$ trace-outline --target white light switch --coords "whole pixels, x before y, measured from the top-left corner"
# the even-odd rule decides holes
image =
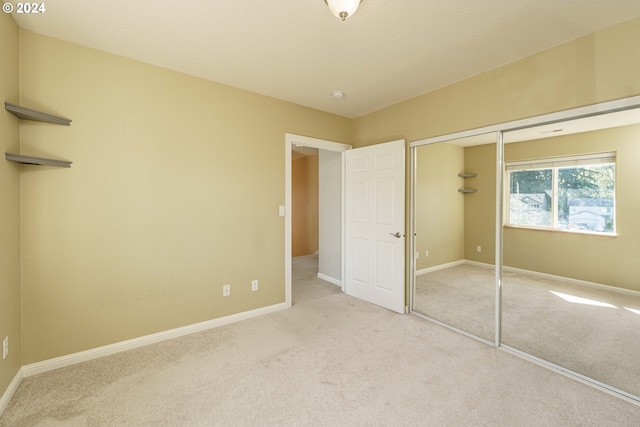
[[[280,205],[279,208],[279,215],[280,217],[284,217],[285,215],[285,207],[284,205]]]

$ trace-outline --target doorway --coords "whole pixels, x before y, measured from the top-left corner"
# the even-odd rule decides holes
[[[294,148],[298,152],[318,152],[317,168],[318,172],[317,235],[317,254],[310,254],[296,260],[296,274],[302,275],[303,279],[313,286],[322,281],[332,283],[343,289],[344,265],[344,256],[342,248],[344,247],[343,223],[344,201],[344,163],[342,152],[351,149],[349,145],[286,133],[285,138],[285,300],[288,308],[293,304],[293,200],[293,168]],[[309,241],[302,243],[309,248]],[[310,226],[314,228],[312,219]]]
[[[340,256],[341,226],[341,182],[340,178],[341,164],[341,153],[328,151],[294,144],[292,148],[292,273],[292,301],[293,305],[341,292]],[[320,233],[322,229],[322,256],[320,256]],[[322,202],[322,213],[320,213],[320,198]],[[320,195],[320,186],[323,191]]]

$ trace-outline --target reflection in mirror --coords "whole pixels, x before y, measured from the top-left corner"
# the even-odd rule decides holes
[[[493,341],[495,333],[495,197],[496,133],[420,146],[416,148],[415,205],[415,240],[416,260],[413,311],[488,341]]]
[[[503,242],[502,343],[632,395],[640,396],[640,256],[640,113],[640,109],[505,133],[504,152],[506,170],[504,180],[505,223]]]

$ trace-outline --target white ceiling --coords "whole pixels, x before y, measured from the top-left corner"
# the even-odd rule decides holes
[[[47,0],[45,14],[12,14],[18,26],[32,31],[207,79],[351,118],[357,117],[414,97],[640,15],[640,0],[363,0],[356,14],[344,22],[331,15],[323,0]],[[345,91],[346,98],[334,100],[329,94],[334,90]]]

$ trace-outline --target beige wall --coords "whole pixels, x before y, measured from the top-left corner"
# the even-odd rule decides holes
[[[193,323],[284,302],[284,219],[278,216],[278,205],[284,204],[285,132],[350,143],[353,121],[343,118],[20,30],[20,96],[22,104],[72,118],[72,127],[31,124],[22,125],[22,149],[26,152],[55,156],[73,161],[71,169],[24,167],[22,175],[23,243],[23,365]],[[231,284],[231,297],[222,298],[222,284]],[[250,280],[260,280],[260,292],[251,292]]]
[[[418,270],[464,259],[464,237],[465,227],[464,220],[466,195],[458,192],[459,188],[463,187],[466,183],[457,174],[465,171],[464,158],[464,148],[450,144],[442,143],[422,146],[417,148],[416,201],[416,242],[415,247],[420,256],[416,261],[416,269]],[[426,256],[425,250],[429,250],[429,257]]]
[[[18,372],[21,365],[21,306],[20,271],[20,165],[1,159],[0,164],[0,218],[1,222],[0,235],[0,341],[9,336],[9,354],[6,360],[0,359],[0,397]],[[0,97],[2,102],[19,103],[18,43],[18,29],[10,15],[0,13]],[[3,104],[0,116],[0,141],[3,157],[5,152],[19,153],[19,120],[6,111]]]
[[[464,148],[449,143],[439,143],[417,147],[416,199],[416,250],[421,253],[415,265],[418,270],[464,259],[493,264],[495,256],[495,161],[496,153],[495,144],[489,144]],[[463,179],[456,175],[461,172],[476,173],[476,177]],[[463,187],[477,189],[476,193],[460,193],[456,190]],[[429,258],[425,257],[425,250],[429,250]],[[481,252],[477,252],[477,246],[481,246]]]
[[[495,259],[495,242],[496,180],[496,144],[487,144],[465,148],[465,167],[468,173],[476,173],[477,177],[469,180],[469,186],[478,189],[476,193],[465,194],[465,238],[464,251],[465,259],[478,262],[493,264]],[[476,246],[481,246],[481,252],[477,253]]]
[[[480,127],[640,94],[640,17],[607,29],[603,30],[457,83],[359,118],[355,120],[355,146],[363,146],[403,138],[409,141]]]
[[[318,216],[319,208],[319,184],[318,155],[311,155],[292,160],[292,257],[315,254],[318,250],[319,226]]]
[[[640,158],[640,124],[585,133],[505,145],[505,161],[616,151],[616,237],[511,228],[507,227],[504,232],[504,265],[636,290],[640,291],[640,217],[640,170],[637,163]]]

